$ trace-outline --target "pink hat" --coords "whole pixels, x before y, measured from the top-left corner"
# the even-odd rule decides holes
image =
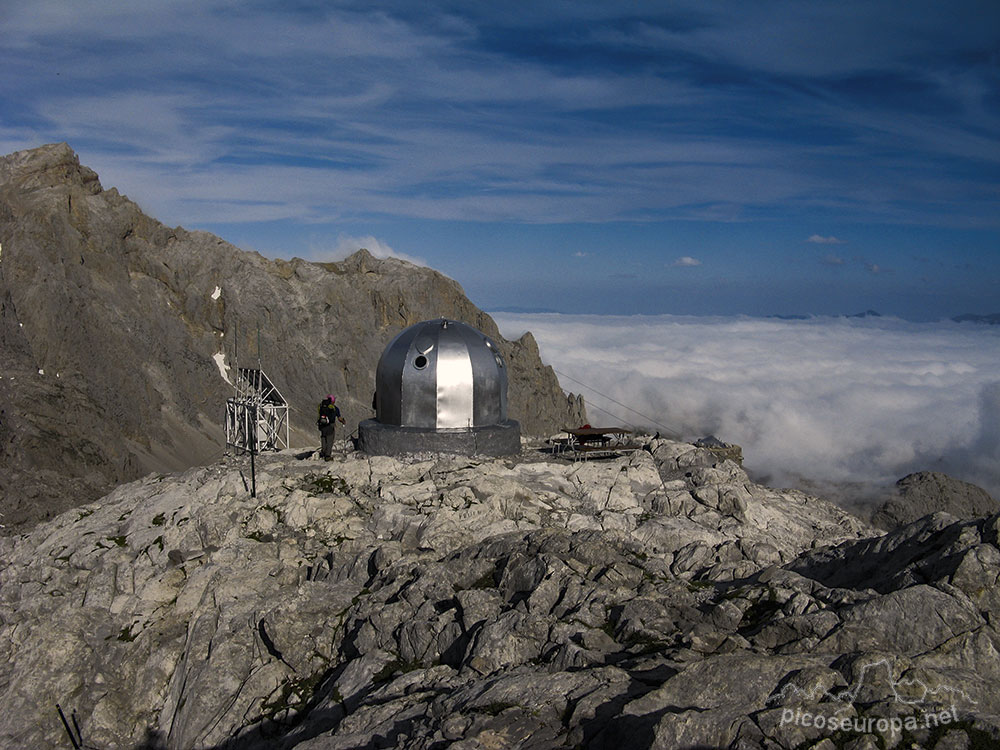
[[[327,397],[331,402],[335,402],[336,398],[334,395],[328,395]]]

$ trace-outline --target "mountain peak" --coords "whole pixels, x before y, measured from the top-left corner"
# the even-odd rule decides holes
[[[103,191],[96,172],[80,163],[79,157],[66,142],[42,145],[37,148],[15,152],[0,159],[0,183],[10,183],[28,191],[69,185],[81,188],[92,195]]]
[[[397,257],[377,257],[366,248],[360,248],[353,253],[337,263],[338,268],[342,270],[362,273],[373,272],[383,273],[390,269],[405,269],[408,273],[417,268],[424,268],[405,259]],[[437,274],[441,273],[432,269],[425,269]]]
[[[55,511],[93,499],[112,485],[151,472],[178,470],[207,461],[226,446],[220,411],[233,390],[229,379],[233,366],[259,360],[294,410],[290,419],[293,444],[304,447],[317,437],[312,415],[322,394],[337,393],[349,435],[360,421],[370,417],[376,365],[384,347],[400,330],[419,321],[443,317],[469,323],[495,339],[510,364],[509,409],[527,435],[549,435],[565,423],[583,423],[583,403],[565,398],[554,373],[536,356],[522,356],[518,343],[502,340],[493,321],[467,299],[457,283],[435,271],[360,250],[340,263],[318,265],[300,260],[270,262],[207,233],[167,228],[111,189],[103,191],[97,177],[64,142],[0,157],[0,349],[6,355],[0,371],[0,513],[8,527],[32,523]]]

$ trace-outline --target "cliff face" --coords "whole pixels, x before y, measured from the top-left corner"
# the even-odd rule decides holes
[[[403,327],[424,319],[444,316],[473,324],[498,341],[510,365],[509,411],[527,434],[545,434],[584,419],[582,400],[564,396],[550,367],[543,366],[531,335],[510,343],[500,337],[493,321],[466,298],[458,284],[440,273],[396,260],[377,260],[363,250],[340,263],[271,260],[241,250],[212,235],[163,226],[114,189],[104,190],[95,174],[64,143],[9,155],[0,159],[0,435],[2,522],[9,526],[38,520],[69,506],[92,500],[110,485],[153,471],[175,470],[210,460],[222,452],[224,404],[232,389],[221,373],[218,354],[232,368],[237,350],[242,363],[257,362],[259,345],[263,366],[291,406],[292,445],[314,444],[313,408],[324,393],[335,393],[348,422],[345,435],[369,416],[375,367],[384,345]]]

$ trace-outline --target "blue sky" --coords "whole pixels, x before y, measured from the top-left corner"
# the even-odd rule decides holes
[[[921,320],[1000,310],[1000,2],[987,1],[685,2],[237,2],[233,0],[157,0],[128,4],[101,0],[0,0],[0,149],[3,153],[66,140],[102,177],[167,224],[204,229],[264,255],[328,260],[360,246],[419,260],[457,279],[477,305],[582,312],[716,315],[879,312]]]

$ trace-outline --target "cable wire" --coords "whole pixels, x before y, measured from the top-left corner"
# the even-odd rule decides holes
[[[553,368],[553,370],[556,374],[592,391],[603,398],[643,418],[647,423],[660,428],[668,436],[675,439],[681,438],[680,433],[662,424],[655,419],[632,408],[603,393],[595,388]],[[622,418],[604,409],[593,404],[588,405],[616,419]]]

